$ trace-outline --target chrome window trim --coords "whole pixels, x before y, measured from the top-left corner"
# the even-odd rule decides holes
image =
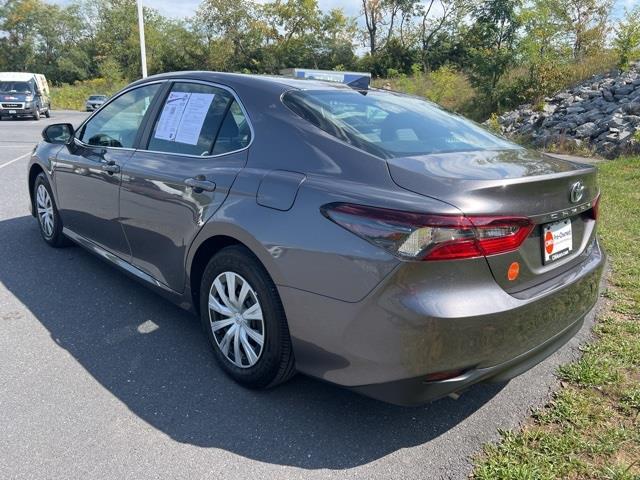
[[[111,98],[97,109],[82,122],[76,130],[73,138],[76,145],[88,148],[99,148],[108,150],[127,151],[136,151],[137,149],[129,147],[120,147],[106,146],[92,145],[82,142],[76,135],[76,133],[80,132],[91,119],[96,115],[105,107],[123,95],[135,89],[144,87],[149,85],[165,83],[170,80],[166,79],[151,81],[136,85],[129,86]]]
[[[201,159],[211,159],[220,157],[244,151],[250,148],[254,140],[255,136],[253,125],[246,109],[235,91],[231,88],[225,85],[219,84],[215,82],[193,79],[171,79],[171,83],[190,83],[201,84],[206,86],[210,86],[224,90],[231,94],[231,95],[240,107],[248,123],[251,135],[250,141],[245,147],[231,151],[213,155],[197,155],[160,151],[144,149],[136,149],[136,151],[148,153],[158,154]],[[153,134],[153,127],[150,133]],[[215,147],[215,141],[213,145]]]

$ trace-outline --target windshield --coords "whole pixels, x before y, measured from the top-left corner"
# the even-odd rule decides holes
[[[89,100],[95,101],[100,100],[105,100],[106,98],[106,96],[102,95],[91,95],[89,98]]]
[[[391,92],[345,90],[303,91],[288,91],[283,98],[283,102],[296,113],[328,133],[370,153],[384,158],[388,158],[460,151],[516,149],[520,147],[491,133],[473,122],[444,110],[432,103],[421,99]]]
[[[31,93],[31,88],[28,82],[0,82],[0,92],[5,93]]]

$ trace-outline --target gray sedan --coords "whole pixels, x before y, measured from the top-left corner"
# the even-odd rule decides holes
[[[87,112],[96,110],[102,106],[108,99],[107,95],[90,95],[85,103],[85,108]]]
[[[360,89],[325,81],[203,72],[182,72],[149,77],[125,88],[75,130],[70,124],[49,125],[27,168],[32,209],[45,242],[56,248],[74,241],[199,317],[220,367],[235,380],[250,388],[267,388],[285,381],[298,371],[398,405],[415,405],[456,392],[482,380],[505,381],[532,367],[564,344],[580,327],[597,298],[604,257],[596,236],[599,193],[595,168],[530,152],[422,99],[387,91]]]

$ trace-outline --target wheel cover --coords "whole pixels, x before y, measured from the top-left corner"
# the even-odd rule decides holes
[[[40,184],[37,189],[36,194],[36,204],[38,216],[41,228],[46,237],[48,238],[52,236],[54,232],[54,219],[53,204],[48,191],[44,185]]]
[[[239,368],[249,368],[255,365],[260,358],[263,350],[265,333],[262,309],[256,293],[250,284],[241,276],[233,272],[227,271],[217,276],[212,285],[209,294],[208,303],[210,324],[214,338],[218,347],[228,361]]]

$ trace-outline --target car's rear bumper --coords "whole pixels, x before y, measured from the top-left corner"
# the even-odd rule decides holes
[[[496,284],[483,258],[461,262],[427,262],[404,264],[395,271],[361,302],[348,303],[288,288],[280,288],[289,320],[298,370],[350,388],[373,397],[404,405],[419,404],[451,393],[483,380],[510,378],[530,368],[560,347],[578,330],[584,319],[596,303],[605,257],[595,240],[584,253],[584,260],[576,267],[543,284],[511,296]],[[428,376],[453,371],[462,371],[451,379],[428,382]]]
[[[454,377],[438,381],[428,381],[424,376],[385,383],[351,387],[354,391],[376,399],[403,406],[416,406],[445,396],[455,392],[460,392],[472,385],[484,381],[507,381],[527,371],[551,355],[569,341],[580,329],[584,322],[584,315],[562,331],[535,348],[501,364],[490,367],[472,369]]]

